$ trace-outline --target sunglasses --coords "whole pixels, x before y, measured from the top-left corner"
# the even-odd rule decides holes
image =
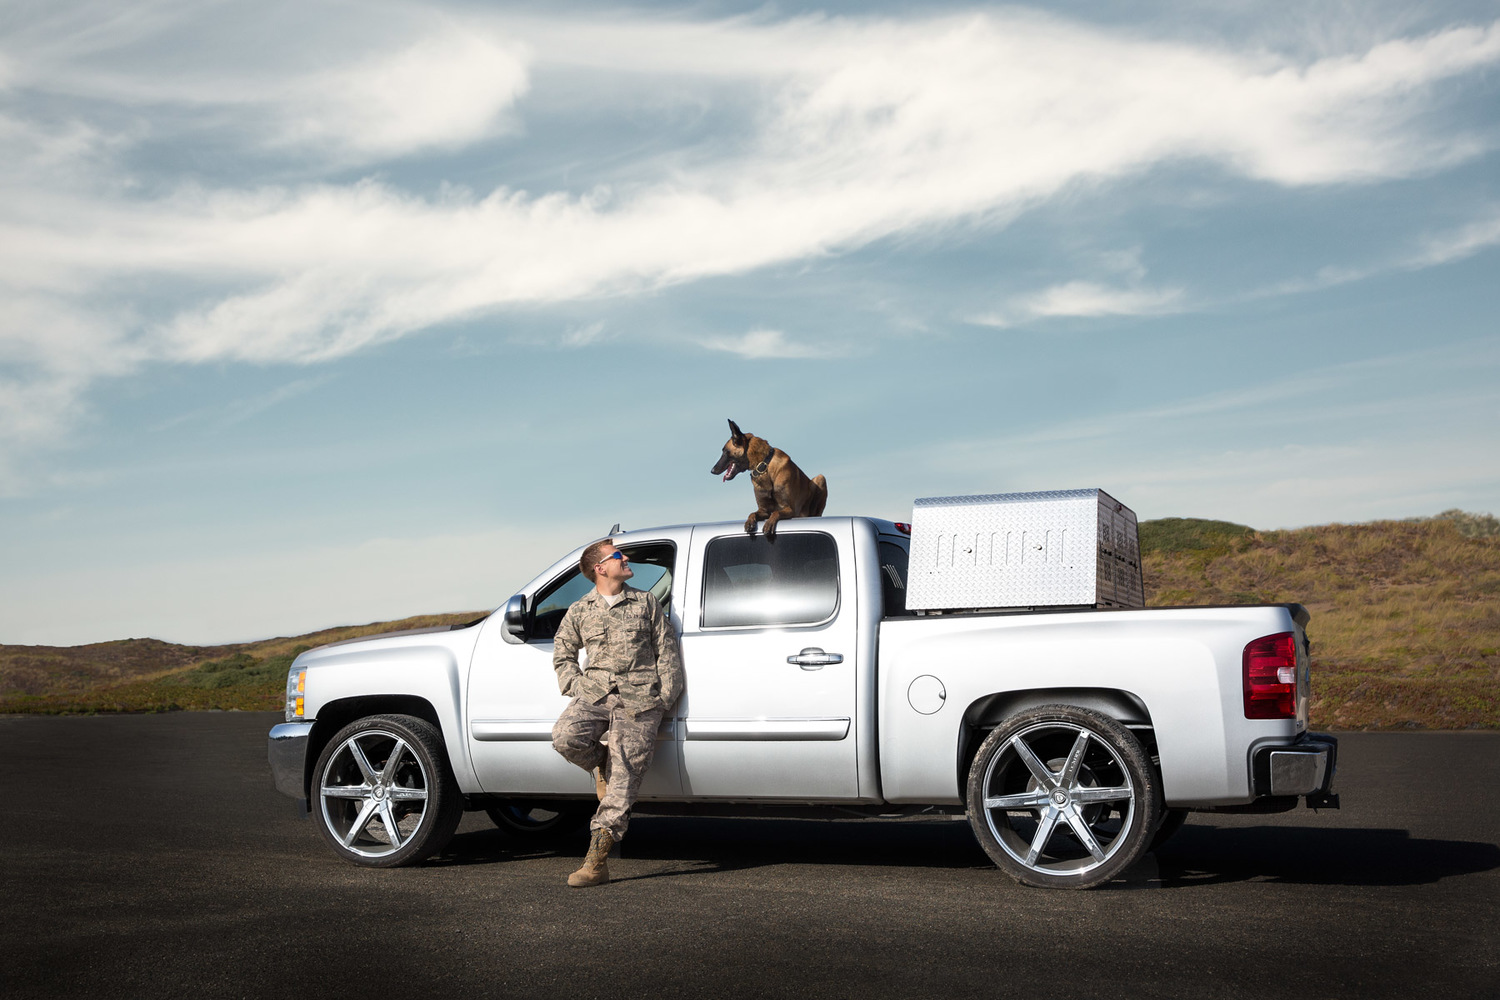
[[[610,560],[617,560],[624,561],[625,557],[622,551],[617,550],[599,561],[601,563]]]

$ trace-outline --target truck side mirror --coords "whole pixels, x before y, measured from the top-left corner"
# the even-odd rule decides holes
[[[503,609],[503,622],[505,634],[524,642],[527,638],[527,630],[525,600],[523,595],[517,594],[508,599]]]

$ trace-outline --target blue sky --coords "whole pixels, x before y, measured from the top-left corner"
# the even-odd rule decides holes
[[[559,554],[610,527],[741,518],[753,508],[749,485],[708,475],[732,418],[830,480],[830,511],[906,519],[916,496],[1102,486],[1147,518],[1197,515],[1270,528],[1499,508],[1500,3],[1180,2],[1029,6],[453,4],[10,1],[0,12],[0,643],[72,644],[146,635],[184,642],[231,642],[419,613],[492,608]]]

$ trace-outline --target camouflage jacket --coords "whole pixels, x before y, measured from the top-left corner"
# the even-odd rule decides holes
[[[596,705],[616,690],[627,708],[637,711],[660,707],[669,710],[683,692],[685,677],[677,635],[658,601],[649,593],[626,586],[623,597],[612,609],[595,589],[571,605],[560,622],[554,641],[553,663],[562,693]],[[579,650],[587,651],[586,663],[580,673]]]

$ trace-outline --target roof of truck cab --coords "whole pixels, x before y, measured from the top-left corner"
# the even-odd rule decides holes
[[[862,515],[838,515],[813,518],[785,518],[778,522],[778,531],[783,527],[792,527],[791,521],[799,525],[814,523],[827,525],[844,524],[857,520],[868,521],[875,525],[879,534],[901,534],[895,521]],[[744,519],[710,522],[689,522],[632,529],[622,529],[604,537],[616,538],[695,528],[722,529],[743,528]]]

